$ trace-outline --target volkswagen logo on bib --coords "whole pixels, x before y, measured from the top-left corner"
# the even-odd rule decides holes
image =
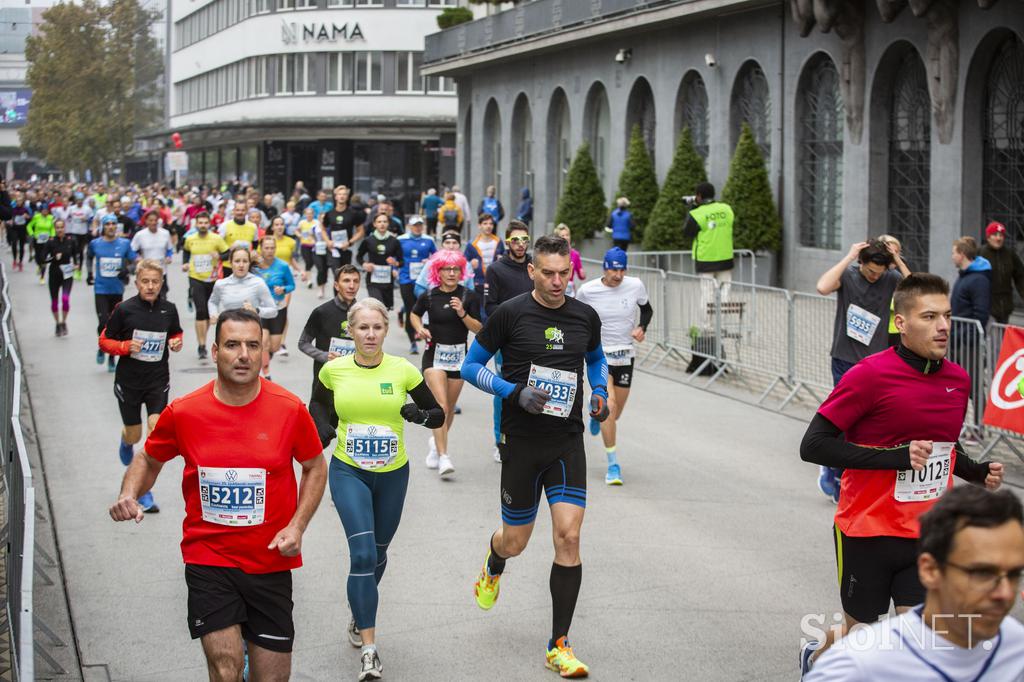
[[[368,435],[373,436],[376,434],[376,427],[371,425],[368,429]]]
[[[552,377],[555,381],[556,380],[560,379],[561,374],[560,371],[556,370],[552,372]]]
[[[225,477],[227,481],[232,482],[236,481],[238,477],[237,471],[231,469],[226,472]]]

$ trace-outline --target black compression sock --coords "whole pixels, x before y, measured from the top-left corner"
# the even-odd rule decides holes
[[[505,569],[506,558],[500,556],[494,547],[493,538],[493,534],[490,543],[490,552],[487,563],[487,570],[490,575],[493,576],[501,575]]]
[[[553,563],[550,575],[550,590],[552,598],[552,608],[553,622],[552,638],[549,648],[560,638],[567,635],[573,616],[582,580],[582,564],[570,567]]]

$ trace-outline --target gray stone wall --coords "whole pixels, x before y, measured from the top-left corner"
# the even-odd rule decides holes
[[[500,178],[498,193],[511,214],[518,203],[520,187],[513,177],[513,106],[521,93],[528,99],[532,122],[535,232],[545,231],[553,219],[557,197],[553,194],[556,146],[550,135],[549,110],[558,88],[567,95],[571,126],[569,139],[572,154],[584,139],[585,109],[589,90],[600,82],[607,92],[611,123],[605,190],[610,203],[625,156],[627,108],[630,91],[639,78],[647,79],[653,92],[656,126],[654,153],[659,181],[667,171],[678,133],[677,101],[684,76],[692,69],[703,77],[709,101],[709,178],[720,190],[726,180],[733,144],[730,103],[737,74],[747,60],[756,60],[766,75],[771,98],[769,173],[784,223],[784,246],[780,258],[781,285],[811,291],[818,276],[845,253],[850,244],[888,229],[888,169],[889,87],[892,46],[905,40],[919,53],[933,79],[939,68],[928,59],[928,24],[906,10],[890,23],[883,22],[873,2],[865,3],[863,130],[858,142],[845,127],[842,172],[842,248],[838,251],[800,247],[799,122],[795,117],[801,73],[808,62],[818,51],[828,53],[843,80],[851,75],[839,36],[814,30],[802,38],[786,3],[718,18],[674,23],[642,32],[624,30],[612,40],[568,45],[564,50],[519,56],[481,66],[459,76],[459,122],[456,165],[459,184],[476,206],[485,186],[494,180],[486,166],[485,110],[493,99],[500,115]],[[966,0],[958,4],[958,40],[952,53],[957,75],[951,138],[943,143],[934,120],[931,127],[930,270],[949,277],[955,275],[948,256],[952,240],[962,234],[977,234],[984,227],[980,198],[982,103],[985,79],[995,42],[1013,31],[1024,40],[1024,14],[1018,1],[1003,0],[987,11]],[[631,49],[631,58],[624,64],[614,60],[618,49]],[[705,54],[715,55],[715,67],[706,66]]]

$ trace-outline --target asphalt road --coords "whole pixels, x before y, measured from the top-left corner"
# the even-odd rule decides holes
[[[589,502],[582,540],[584,580],[570,639],[595,680],[795,680],[802,618],[821,613],[827,624],[839,608],[831,534],[832,505],[815,489],[816,468],[801,462],[796,451],[804,428],[801,422],[641,372],[620,425],[619,456],[626,485],[611,489],[604,485],[604,454],[599,439],[587,437]],[[87,679],[144,680],[205,680],[205,663],[198,643],[190,640],[186,625],[186,592],[179,546],[183,509],[180,459],[167,465],[154,490],[162,511],[139,524],[114,524],[106,514],[117,493],[123,470],[117,457],[119,418],[107,368],[95,365],[95,320],[91,287],[74,284],[69,337],[54,338],[47,291],[28,271],[11,275],[16,324],[34,407],[77,640]],[[471,587],[499,518],[499,465],[492,460],[490,397],[467,385],[449,448],[458,471],[446,482],[422,465],[429,432],[412,426],[407,430],[412,474],[402,525],[390,549],[378,616],[378,640],[387,680],[556,679],[543,665],[550,625],[549,568],[553,556],[548,515],[542,508],[532,544],[521,557],[509,561],[497,607],[486,613],[476,607]],[[356,679],[359,652],[349,646],[343,631],[349,618],[344,589],[348,560],[342,528],[327,493],[304,539],[304,567],[295,572],[296,645],[292,667],[295,680]],[[274,360],[273,379],[302,397],[308,396],[312,362],[296,349],[301,325],[318,301],[313,291],[300,289],[292,300],[288,338],[290,357]],[[171,300],[178,303],[187,338],[184,351],[172,356],[172,397],[187,393],[213,378],[212,363],[197,361],[182,272],[171,273]],[[393,324],[386,350],[399,355],[409,351],[403,333]]]

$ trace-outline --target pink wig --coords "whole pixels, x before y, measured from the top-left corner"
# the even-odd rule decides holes
[[[440,275],[440,269],[446,267],[458,267],[460,271],[464,271],[466,266],[466,260],[464,255],[459,251],[446,250],[442,249],[433,255],[427,263],[427,278],[429,283],[432,287],[436,287],[441,284]],[[460,274],[460,281],[462,277]]]

